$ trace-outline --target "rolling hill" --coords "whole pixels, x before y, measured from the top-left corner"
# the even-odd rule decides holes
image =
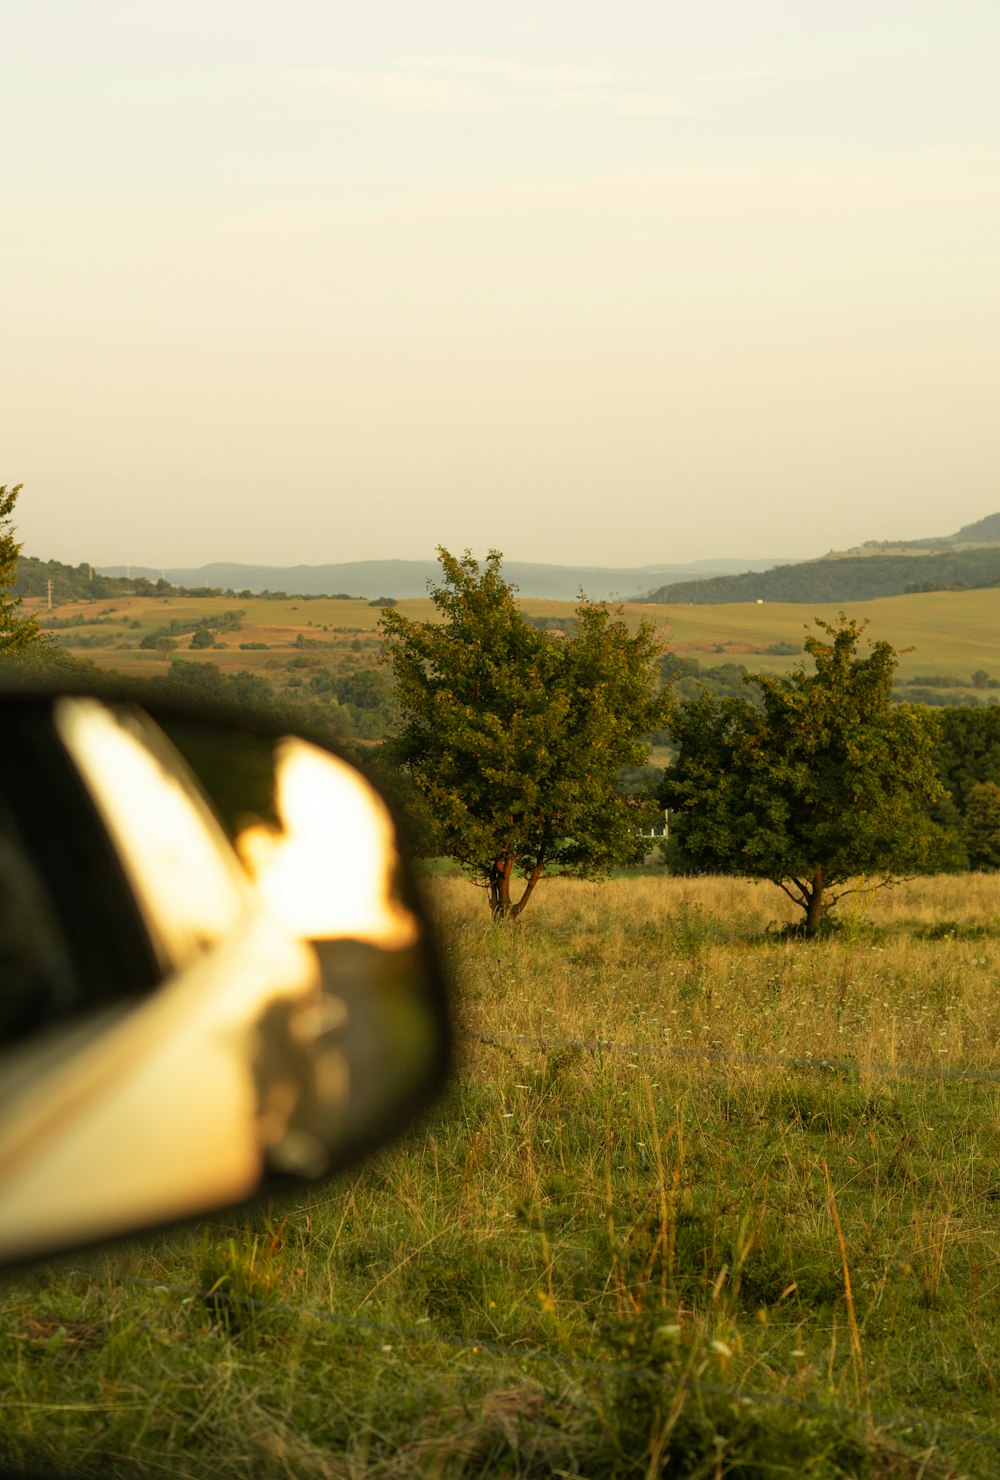
[[[292,595],[331,595],[338,593],[353,597],[413,599],[426,597],[429,584],[441,576],[437,561],[381,560],[281,567],[220,562],[194,568],[156,569],[130,566],[131,579],[142,578],[154,584],[161,578],[178,588],[262,592],[282,592]],[[716,576],[748,568],[745,561],[719,558],[680,564],[660,563],[630,568],[562,566],[504,560],[503,574],[525,598],[564,600],[576,599],[581,590],[591,600],[628,599],[634,592],[647,590],[669,578],[674,580]],[[126,567],[100,567],[101,575],[120,579],[126,576]],[[779,562],[777,557],[752,561],[752,569],[763,570]]]
[[[778,566],[770,569],[662,585],[640,599],[654,604],[725,604],[764,601],[818,603],[858,601],[926,591],[973,589],[1000,586],[1000,514],[995,514],[942,539],[902,542],[871,542],[862,552],[833,553],[818,560]]]

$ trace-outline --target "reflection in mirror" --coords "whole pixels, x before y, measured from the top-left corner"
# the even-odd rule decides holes
[[[122,861],[164,970],[183,966],[234,928],[245,907],[237,873],[224,846],[215,820],[200,794],[186,780],[159,731],[136,706],[111,706],[83,695],[59,698],[52,709],[56,729],[83,778]]]
[[[342,760],[297,737],[285,737],[274,748],[276,826],[258,824],[245,827],[236,838],[237,851],[261,887],[270,905],[298,935],[312,940],[350,938],[394,951],[415,944],[419,933],[417,919],[398,899],[399,858],[393,822],[383,801],[359,773]]]
[[[442,1078],[447,1058],[447,1018],[437,964],[413,893],[391,813],[381,796],[355,768],[326,749],[276,728],[270,735],[232,724],[224,746],[193,716],[157,707],[154,715],[198,777],[234,843],[237,852],[273,912],[316,953],[323,988],[319,1005],[284,1008],[261,1021],[258,1075],[268,1164],[274,1171],[314,1176],[399,1128]]]
[[[0,796],[0,1050],[68,1014],[78,993],[72,960],[44,880],[22,837],[9,808]]]
[[[311,941],[322,969],[322,1009],[288,1020],[286,1036],[297,1045],[309,1042],[315,1073],[291,1076],[302,1088],[284,1134],[270,1143],[269,1162],[277,1170],[301,1170],[314,1175],[328,1162],[330,1146],[385,1117],[394,1103],[415,1090],[433,1057],[439,1033],[417,915],[400,897],[401,862],[393,820],[383,800],[357,771],[341,759],[291,735],[274,745],[274,825],[250,823],[236,836],[237,849],[274,911],[300,938]],[[273,1059],[285,1025],[274,1021],[261,1030],[266,1055]]]
[[[405,1125],[440,1085],[446,1067],[448,1039],[445,1000],[432,947],[388,808],[374,789],[345,761],[285,730],[157,704],[150,715],[131,705],[74,696],[3,704],[0,747],[24,731],[20,785],[0,792],[0,1261],[26,1257],[226,1206],[286,1177],[315,1177],[345,1164]]]
[[[49,697],[0,695],[0,1047],[87,1014],[105,1004],[136,1000],[156,987],[170,961],[154,942],[126,872],[125,863],[98,814],[92,794],[57,729],[54,703]]]

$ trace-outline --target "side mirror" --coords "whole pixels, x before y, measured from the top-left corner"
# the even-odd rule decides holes
[[[6,692],[0,695],[0,1263],[23,1259],[219,1209],[300,1178],[315,1178],[346,1166],[408,1124],[443,1084],[450,1052],[446,998],[433,941],[391,812],[375,788],[346,759],[280,723],[158,699]]]

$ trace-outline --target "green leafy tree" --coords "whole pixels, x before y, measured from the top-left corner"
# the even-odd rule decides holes
[[[1000,775],[1000,705],[967,706],[961,705],[944,711],[939,717],[935,756],[936,766],[960,816],[965,814],[970,788],[977,782],[996,780]]]
[[[512,588],[501,578],[501,553],[491,550],[482,569],[469,552],[460,560],[441,548],[442,583],[430,591],[441,620],[418,623],[390,609],[381,618],[386,658],[394,675],[401,720],[388,754],[407,771],[435,821],[441,846],[486,888],[494,917],[518,917],[546,869],[593,878],[614,865],[639,860],[643,847],[637,833],[644,809],[616,791],[616,778],[623,765],[641,765],[648,755],[647,736],[664,722],[665,698],[657,693],[659,644],[651,624],[631,635],[624,620],[602,604],[581,603],[572,635],[558,638],[533,626],[519,611]],[[511,896],[512,879],[526,880],[518,900]]]
[[[994,781],[973,782],[968,791],[965,819],[965,835],[970,868],[995,870],[1000,868],[1000,784]]]
[[[981,817],[970,826],[970,813],[974,810],[981,814],[988,794],[982,794],[974,806],[973,793],[979,783],[995,783],[1000,776],[1000,705],[958,705],[942,710],[937,717],[937,730],[934,753],[935,766],[945,789],[944,794],[930,806],[929,815],[942,837],[950,841],[950,848],[939,860],[941,869],[953,871],[991,866],[982,860],[983,822]],[[970,856],[970,846],[976,853],[976,862]]]
[[[858,653],[863,626],[841,615],[837,624],[815,623],[821,632],[804,640],[815,671],[800,667],[789,676],[747,675],[760,693],[760,706],[743,697],[715,698],[707,694],[678,706],[670,722],[679,753],[665,774],[659,796],[671,810],[670,831],[682,859],[694,870],[770,879],[804,910],[806,935],[814,935],[836,900],[857,889],[877,887],[933,864],[935,835],[925,807],[942,792],[933,763],[933,722],[921,711],[892,703],[892,678],[898,658],[890,643],[870,643],[867,655]]]
[[[21,599],[10,594],[17,581],[19,556],[21,548],[15,537],[12,515],[22,485],[0,485],[0,657],[21,656],[33,647],[46,642],[36,618],[18,615]]]

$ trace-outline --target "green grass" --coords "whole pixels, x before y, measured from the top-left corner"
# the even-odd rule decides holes
[[[456,876],[427,880],[459,989],[460,1065],[447,1099],[405,1139],[353,1174],[296,1200],[9,1277],[0,1297],[4,1357],[1,1459],[74,1463],[102,1474],[343,1477],[466,1476],[996,1476],[1000,1290],[1000,904],[995,877],[971,876],[915,882],[855,907],[838,932],[808,945],[781,937],[790,916],[778,891],[759,885],[655,876],[592,884],[544,881],[519,928],[491,925],[480,891]]]

